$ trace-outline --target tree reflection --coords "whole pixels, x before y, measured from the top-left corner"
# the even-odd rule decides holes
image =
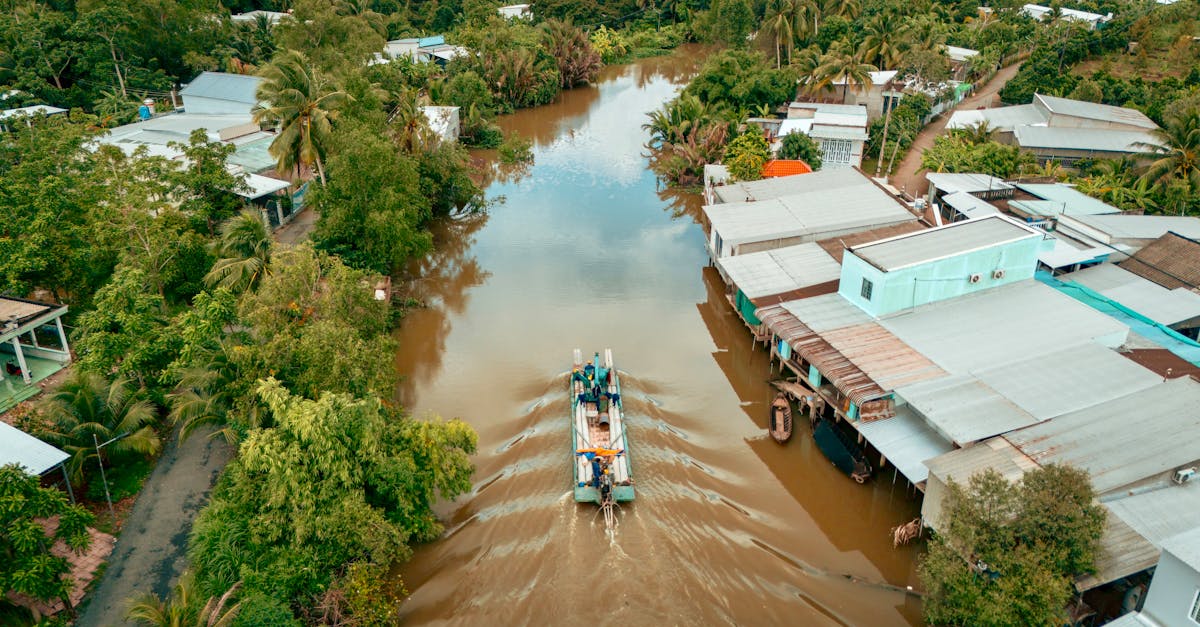
[[[661,188],[656,192],[659,199],[665,203],[664,209],[668,211],[673,219],[677,219],[689,216],[695,224],[703,224],[702,219],[703,196],[697,189],[670,186],[660,180]]]
[[[399,344],[396,364],[400,379],[396,392],[396,401],[408,406],[415,404],[417,384],[430,381],[441,369],[446,339],[451,331],[450,316],[462,313],[468,301],[470,289],[484,284],[491,276],[470,253],[476,234],[486,223],[489,217],[486,212],[472,212],[442,219],[433,224],[434,251],[409,265],[399,297],[421,305],[408,311],[401,326],[394,334]]]

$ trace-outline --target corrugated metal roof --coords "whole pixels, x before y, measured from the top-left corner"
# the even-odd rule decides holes
[[[26,300],[0,296],[0,328],[6,323],[23,323],[49,311],[55,306]]]
[[[1093,574],[1077,578],[1075,585],[1078,591],[1083,592],[1142,571],[1154,566],[1158,561],[1159,549],[1110,511],[1106,511],[1105,525],[1098,543],[1094,565],[1095,570]]]
[[[839,104],[833,103],[823,103],[793,102],[789,104],[789,109],[805,109],[817,112],[867,118],[866,106],[862,105]]]
[[[1105,623],[1105,627],[1158,627],[1157,624],[1144,617],[1138,612],[1130,612],[1112,621]],[[1158,0],[1161,4],[1163,0]]]
[[[0,120],[3,120],[20,116],[51,115],[63,113],[67,112],[67,109],[46,105],[34,105],[10,109],[0,110]]]
[[[1196,445],[1200,438],[1200,382],[1190,378],[1179,378],[1085,409],[1067,414],[1028,428],[1006,434],[1005,438],[1041,465],[1056,463],[1069,464],[1088,471],[1097,494],[1101,495],[1138,481],[1158,475],[1200,459],[1200,450]]]
[[[1040,94],[1034,94],[1035,102],[1039,101],[1052,113],[1138,127],[1148,129],[1158,129],[1158,125],[1141,112],[1134,109],[1076,100]]]
[[[1196,571],[1200,572],[1200,524],[1197,527],[1169,538],[1163,542],[1162,549],[1168,551]],[[1191,512],[1193,513],[1200,512],[1200,508]]]
[[[914,414],[907,407],[897,407],[895,416],[880,420],[856,423],[856,427],[872,445],[879,451],[915,486],[928,478],[928,469],[923,462],[953,450],[954,445],[930,428],[923,419]]]
[[[189,97],[198,97],[230,101],[253,105],[258,105],[257,90],[263,79],[256,76],[205,71],[180,91],[185,100]]]
[[[718,264],[733,284],[752,300],[839,280],[841,265],[814,242],[774,250],[717,259]]]
[[[149,120],[134,123],[110,129],[107,134],[97,139],[102,143],[113,144],[127,143],[157,145],[164,146],[171,142],[187,143],[192,132],[196,130],[207,130],[211,140],[218,140],[221,131],[253,124],[251,115],[227,115],[184,113],[176,113],[155,117]]]
[[[1152,134],[1145,131],[1094,129],[1066,127],[1051,127],[1031,125],[1016,126],[1013,131],[1018,145],[1025,149],[1038,148],[1140,154],[1152,150],[1139,144],[1161,145],[1161,141]]]
[[[990,215],[996,215],[1000,214],[1000,210],[990,203],[977,197],[965,192],[956,192],[944,195],[941,201],[969,219],[981,218]]]
[[[953,112],[947,124],[947,129],[963,129],[975,126],[982,122],[987,122],[989,127],[1000,132],[1012,132],[1015,127],[1027,125],[1045,124],[1046,120],[1045,114],[1032,104],[1011,106],[977,110],[959,110]]]
[[[1078,283],[1111,299],[1161,324],[1169,326],[1200,317],[1200,295],[1183,289],[1170,290],[1126,270],[1114,264],[1102,264],[1058,277],[1063,281]]]
[[[245,178],[246,190],[237,192],[238,196],[253,200],[290,187],[290,183],[281,180],[250,173],[247,173]]]
[[[896,393],[925,418],[942,434],[957,445],[964,446],[983,439],[1037,423],[1038,419],[1012,402],[972,375],[960,374],[928,380],[897,388]]]
[[[1131,257],[1117,264],[1123,268],[1169,289],[1183,288],[1190,289],[1200,288],[1200,242],[1172,232],[1166,234],[1142,248]]]
[[[1156,546],[1162,547],[1164,542],[1177,535],[1200,527],[1200,481],[1193,481],[1180,485],[1169,484],[1159,489],[1105,502],[1111,512]]]
[[[1054,248],[1050,250],[1040,250],[1038,256],[1039,262],[1053,269],[1061,268],[1080,263],[1088,262],[1111,253],[1110,249],[1093,247],[1087,248],[1078,248],[1056,234],[1049,234],[1054,242]],[[1010,200],[1010,207],[1014,204]]]
[[[979,51],[966,48],[946,45],[945,49],[948,57],[956,61],[965,61],[970,58],[978,55]]]
[[[988,469],[995,470],[1008,480],[1013,481],[1020,479],[1026,471],[1037,467],[1009,443],[1002,438],[993,439],[949,452],[925,462],[930,474],[947,484],[951,481],[964,485],[973,475]]]
[[[893,271],[939,259],[944,259],[973,251],[995,247],[1024,239],[1045,237],[1043,233],[1022,225],[1004,217],[998,215],[954,223],[881,241],[855,246],[850,252],[884,272]]]
[[[809,174],[754,181],[741,181],[715,188],[715,192],[721,203],[738,203],[750,201],[764,201],[791,195],[803,194],[815,191],[862,187],[870,182],[866,176],[852,169],[834,169],[814,172]]]
[[[0,466],[17,463],[29,474],[39,476],[50,470],[70,457],[67,453],[36,438],[6,423],[0,422]]]
[[[860,127],[826,124],[814,123],[808,134],[813,138],[819,139],[867,140],[869,137],[865,127]]]
[[[1112,239],[1156,239],[1170,231],[1192,238],[1200,238],[1200,218],[1184,216],[1142,215],[1116,215],[1068,216],[1065,220],[1075,221],[1106,234]]]
[[[873,321],[867,314],[837,294],[828,294],[759,309],[755,314],[771,331],[789,344],[795,352],[816,366],[823,376],[858,404],[883,395],[897,386],[946,374],[941,369]]]
[[[1078,191],[1075,187],[1059,183],[1045,184],[1016,183],[1016,187],[1045,201],[1051,201],[1056,209],[1051,215],[1063,213],[1092,215],[1121,213],[1120,209]],[[1020,201],[1010,201],[1010,206],[1014,202]]]
[[[863,231],[822,240],[815,242],[841,264],[844,251],[851,247],[865,243],[885,239],[904,234],[924,230],[929,227],[920,222],[907,222],[896,225]]]
[[[880,319],[880,323],[947,371],[964,373],[1028,359],[1094,340],[1115,348],[1129,335],[1127,326],[1033,279],[1013,283],[956,298],[923,305],[915,309],[888,315]]]
[[[860,182],[855,185],[826,189],[820,188],[754,202],[738,202],[704,206],[704,210],[712,227],[728,246],[776,239],[801,238],[812,241],[852,232],[907,222],[916,221],[916,217],[895,199],[861,175],[856,174]],[[815,178],[823,172],[769,179],[757,183]],[[725,195],[734,184],[715,188],[717,195]],[[829,172],[855,172],[851,169],[838,169]]]
[[[945,193],[961,192],[974,193],[979,193],[1013,189],[1012,185],[996,177],[984,174],[974,173],[941,173],[929,172],[924,176],[934,187]]]

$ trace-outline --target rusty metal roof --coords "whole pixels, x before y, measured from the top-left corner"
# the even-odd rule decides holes
[[[1168,289],[1184,288],[1189,289],[1200,289],[1200,241],[1188,238],[1173,232],[1169,232],[1144,247],[1128,259],[1117,264],[1124,269],[1156,283]]]
[[[816,366],[822,375],[857,404],[885,395],[898,386],[947,374],[943,370],[866,316],[839,317],[843,322],[839,324],[824,315],[837,307],[826,306],[837,300],[846,301],[836,294],[829,295],[760,308],[755,314],[770,330],[789,344],[796,353]],[[807,309],[797,306],[802,303],[819,305],[812,309],[818,313],[807,321],[801,319]]]

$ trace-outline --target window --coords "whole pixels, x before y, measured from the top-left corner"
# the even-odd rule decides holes
[[[865,278],[862,279],[861,296],[866,300],[871,300],[872,295],[873,285],[871,281]]]
[[[1188,616],[1193,622],[1200,623],[1200,590],[1193,594],[1193,598]]]
[[[823,139],[819,141],[822,152],[822,160],[824,164],[835,164],[846,165],[851,163],[852,149],[852,141],[840,139]]]

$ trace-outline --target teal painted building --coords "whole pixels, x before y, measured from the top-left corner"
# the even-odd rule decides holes
[[[1053,243],[1043,232],[1002,216],[995,215],[965,221],[852,247],[843,255],[839,294],[872,316],[877,317],[929,303],[949,299],[1031,278],[1037,267],[1039,252],[1052,247]]]

